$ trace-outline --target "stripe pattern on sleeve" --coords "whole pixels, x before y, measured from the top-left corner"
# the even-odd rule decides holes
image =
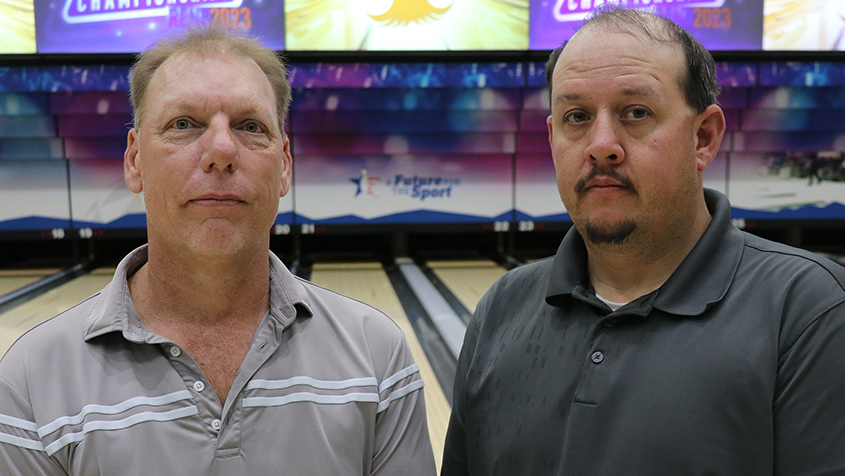
[[[37,423],[6,415],[0,414],[0,443],[7,444],[31,450],[44,452],[45,448],[42,442],[37,436]]]
[[[251,392],[255,395],[244,398],[243,403],[244,408],[273,407],[305,402],[323,405],[335,405],[351,403],[362,403],[377,404],[377,414],[387,409],[390,403],[423,387],[423,382],[419,376],[419,368],[417,364],[413,364],[392,375],[379,384],[376,378],[370,377],[355,378],[343,380],[322,380],[304,376],[300,376],[277,380],[268,380],[256,379],[247,384],[244,391]]]
[[[192,396],[189,391],[183,390],[160,396],[152,397],[141,396],[134,397],[113,405],[90,404],[83,407],[77,414],[60,417],[38,428],[37,433],[44,443],[43,449],[51,456],[69,444],[81,442],[89,433],[97,431],[112,431],[125,429],[140,423],[151,422],[168,422],[187,417],[198,415],[198,409],[191,401]]]

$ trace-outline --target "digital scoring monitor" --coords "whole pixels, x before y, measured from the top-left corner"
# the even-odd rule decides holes
[[[612,3],[625,7],[642,9],[671,19],[688,31],[709,50],[760,50],[762,46],[763,16],[763,0],[619,0],[615,1],[595,0],[531,0],[530,23],[530,50],[555,49],[565,40],[569,39],[587,16],[597,7]]]
[[[763,50],[837,51],[845,51],[845,0],[765,0],[764,7]]]
[[[35,30],[33,0],[0,0],[0,54],[35,53],[36,49]]]
[[[485,50],[528,50],[528,30],[529,0],[492,1],[488,0],[285,0],[287,49],[293,51],[366,51],[411,50],[446,51],[457,50],[474,51]]]
[[[189,26],[210,24],[241,30],[257,38],[268,47],[277,50],[284,50],[284,9],[283,0],[35,0],[35,20],[37,35],[37,49],[39,53],[134,53],[141,52],[162,36],[176,32]]]

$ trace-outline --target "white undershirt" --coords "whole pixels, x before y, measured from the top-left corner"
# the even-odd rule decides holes
[[[612,311],[615,311],[627,304],[629,303],[627,302],[623,303],[613,302],[608,300],[597,294],[596,293],[596,297],[610,307]]]

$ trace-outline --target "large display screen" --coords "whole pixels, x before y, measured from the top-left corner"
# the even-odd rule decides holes
[[[268,47],[279,50],[284,50],[284,12],[282,0],[35,0],[35,20],[37,35],[37,48],[39,53],[134,53],[142,51],[160,37],[189,26],[211,24],[243,30],[252,36],[258,37]]]
[[[17,53],[36,53],[35,29],[33,7],[33,0],[0,0],[0,54]]]
[[[643,9],[671,19],[687,30],[707,48],[711,50],[761,50],[763,23],[763,0],[620,0],[612,3]],[[601,0],[533,0],[531,4],[530,49],[534,50],[553,49],[572,36],[575,30],[595,8],[608,2]]]
[[[572,35],[590,13],[601,6],[611,3],[652,12],[673,19],[711,50],[755,51],[760,50],[785,50],[818,51],[845,50],[845,0],[0,0],[0,53],[138,53],[160,37],[192,25],[212,24],[243,30],[273,49],[293,51],[490,51],[553,50]]]
[[[289,50],[323,50],[342,51],[389,50],[528,50],[528,0],[489,1],[484,0],[285,0],[287,34],[286,41]]]
[[[766,0],[764,13],[763,50],[794,50],[815,51],[834,50],[841,51],[845,50],[845,0]]]

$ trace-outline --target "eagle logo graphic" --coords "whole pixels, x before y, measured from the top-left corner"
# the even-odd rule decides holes
[[[386,21],[385,26],[392,25],[404,26],[411,22],[420,23],[436,19],[447,12],[455,3],[444,8],[438,8],[431,5],[428,0],[394,0],[390,8],[384,14],[378,15],[368,15],[375,20],[381,22]]]

